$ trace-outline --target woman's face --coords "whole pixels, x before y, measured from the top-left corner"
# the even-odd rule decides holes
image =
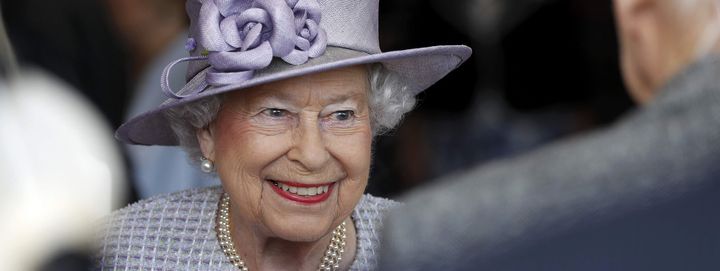
[[[292,241],[315,241],[327,234],[350,215],[363,193],[368,179],[371,156],[372,135],[369,116],[368,99],[369,88],[367,71],[363,66],[357,66],[289,79],[234,92],[226,96],[216,119],[209,128],[198,131],[198,137],[203,152],[207,158],[215,162],[217,172],[225,189],[230,195],[233,220],[240,227],[251,227],[269,236]]]

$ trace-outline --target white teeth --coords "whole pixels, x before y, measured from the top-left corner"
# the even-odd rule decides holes
[[[298,188],[297,194],[301,196],[307,196],[308,194],[308,188]]]
[[[303,196],[311,196],[320,195],[329,192],[329,185],[320,186],[314,187],[296,187],[292,186],[282,183],[272,181],[272,184],[287,192],[298,195]]]

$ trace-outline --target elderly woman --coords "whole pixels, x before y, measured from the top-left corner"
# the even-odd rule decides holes
[[[119,128],[117,137],[127,143],[147,145],[182,145],[205,173],[217,174],[223,187],[186,191],[142,201],[117,212],[110,219],[102,250],[101,266],[108,269],[215,270],[373,270],[383,213],[395,203],[363,194],[370,171],[373,136],[392,128],[414,105],[414,96],[458,66],[470,56],[470,49],[464,46],[441,46],[382,53],[379,49],[377,37],[377,0],[362,1],[270,0],[243,1],[223,0],[187,0],[187,9],[191,22],[187,48],[191,55],[168,65],[162,79],[162,90],[170,98],[156,109],[134,118]],[[187,83],[179,92],[170,88],[167,79],[170,70],[179,62],[189,62]]]

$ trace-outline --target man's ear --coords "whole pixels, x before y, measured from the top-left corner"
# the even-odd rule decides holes
[[[644,103],[652,98],[655,87],[654,69],[661,65],[655,62],[658,54],[662,47],[657,41],[661,40],[662,30],[658,20],[662,17],[661,10],[662,2],[668,0],[615,0],[615,15],[617,22],[617,32],[619,36],[621,45],[621,64],[626,85],[637,102]]]
[[[213,131],[214,129],[212,124],[204,128],[200,128],[196,130],[196,136],[203,156],[211,161],[215,161],[215,156],[214,140],[215,140]]]
[[[661,2],[667,0],[615,0],[615,15],[618,21],[618,26],[622,32],[632,31],[631,35],[643,34],[641,32],[649,26],[647,25],[658,18],[660,10]]]

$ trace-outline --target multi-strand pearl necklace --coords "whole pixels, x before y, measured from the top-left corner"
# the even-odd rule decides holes
[[[242,271],[249,271],[244,262],[237,253],[231,237],[229,212],[230,200],[227,193],[223,193],[218,210],[217,217],[217,225],[216,229],[221,248],[232,264]],[[344,252],[346,235],[346,222],[342,222],[332,233],[333,237],[318,268],[319,271],[331,271],[338,270]]]

